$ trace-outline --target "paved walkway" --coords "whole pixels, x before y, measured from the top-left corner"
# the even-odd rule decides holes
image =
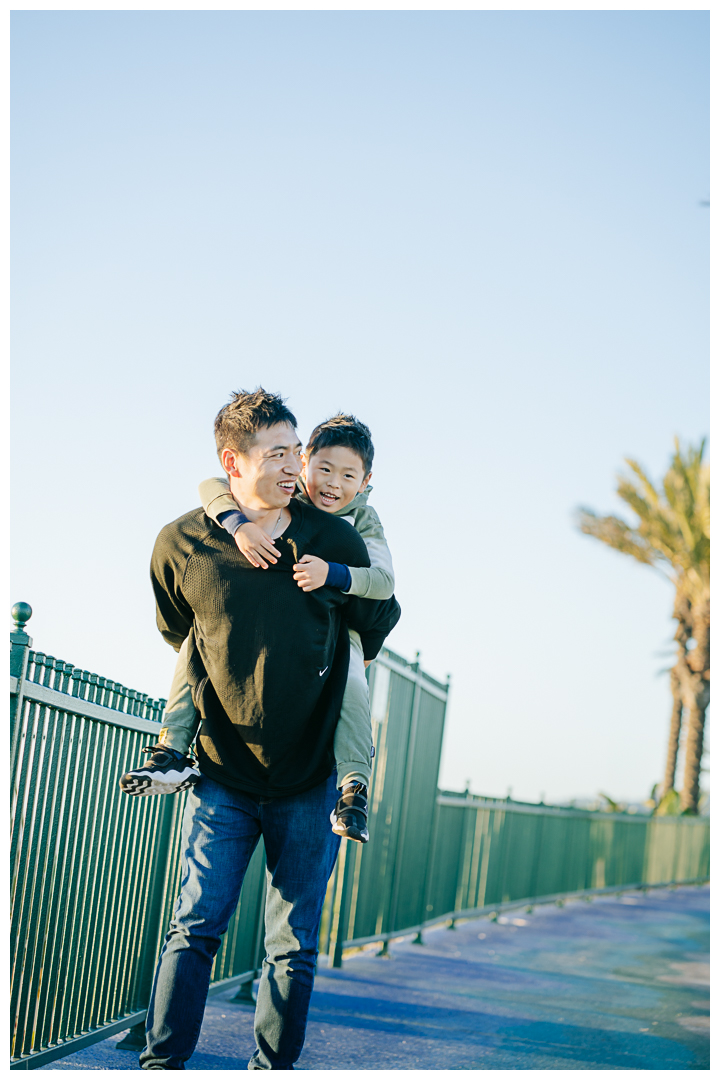
[[[347,960],[341,970],[321,968],[316,981],[306,1045],[297,1068],[308,1070],[409,1069],[633,1069],[709,1069],[708,888],[688,887],[570,902],[563,908],[541,905],[532,912],[514,911],[494,923],[484,918],[426,932],[424,948],[407,941],[391,944],[392,960],[380,959],[367,950]],[[230,1002],[231,993],[210,999],[198,1048],[187,1069],[244,1069],[254,1047],[251,1008]],[[115,1049],[118,1036],[44,1067],[50,1069],[137,1069],[137,1055]]]

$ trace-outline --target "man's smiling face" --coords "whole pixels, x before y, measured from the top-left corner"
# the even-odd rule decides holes
[[[353,450],[347,447],[335,445],[321,448],[308,459],[304,471],[304,477],[309,498],[317,508],[332,512],[336,512],[348,505],[357,494],[365,490],[371,474],[365,476],[362,458]]]
[[[232,491],[242,504],[252,509],[263,510],[278,509],[287,506],[294,492],[296,481],[302,469],[301,444],[293,427],[285,422],[258,430],[252,445],[245,455],[228,449],[223,450],[222,461],[229,476]]]

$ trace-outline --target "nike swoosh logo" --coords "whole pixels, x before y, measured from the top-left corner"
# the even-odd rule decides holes
[[[329,664],[326,668],[319,672],[320,677],[322,677],[328,669],[329,668]]]

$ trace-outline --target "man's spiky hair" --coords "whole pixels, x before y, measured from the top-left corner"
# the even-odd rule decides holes
[[[268,393],[261,387],[257,387],[252,393],[244,390],[233,393],[230,402],[221,409],[216,417],[214,426],[217,450],[219,456],[224,448],[229,448],[246,455],[254,442],[258,431],[263,428],[268,428],[280,423],[287,423],[293,427],[297,428],[297,420],[280,395]]]
[[[351,449],[361,458],[365,477],[371,472],[373,462],[374,452],[370,429],[351,414],[339,413],[315,427],[308,441],[307,450],[308,459],[324,447],[341,446]]]

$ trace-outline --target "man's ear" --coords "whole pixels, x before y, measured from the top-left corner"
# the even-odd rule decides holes
[[[240,455],[235,451],[227,447],[222,450],[220,458],[223,468],[229,476],[242,477],[239,467],[240,463]]]
[[[358,494],[363,492],[366,488],[371,478],[372,474],[370,471],[363,480],[361,485],[358,490]]]

